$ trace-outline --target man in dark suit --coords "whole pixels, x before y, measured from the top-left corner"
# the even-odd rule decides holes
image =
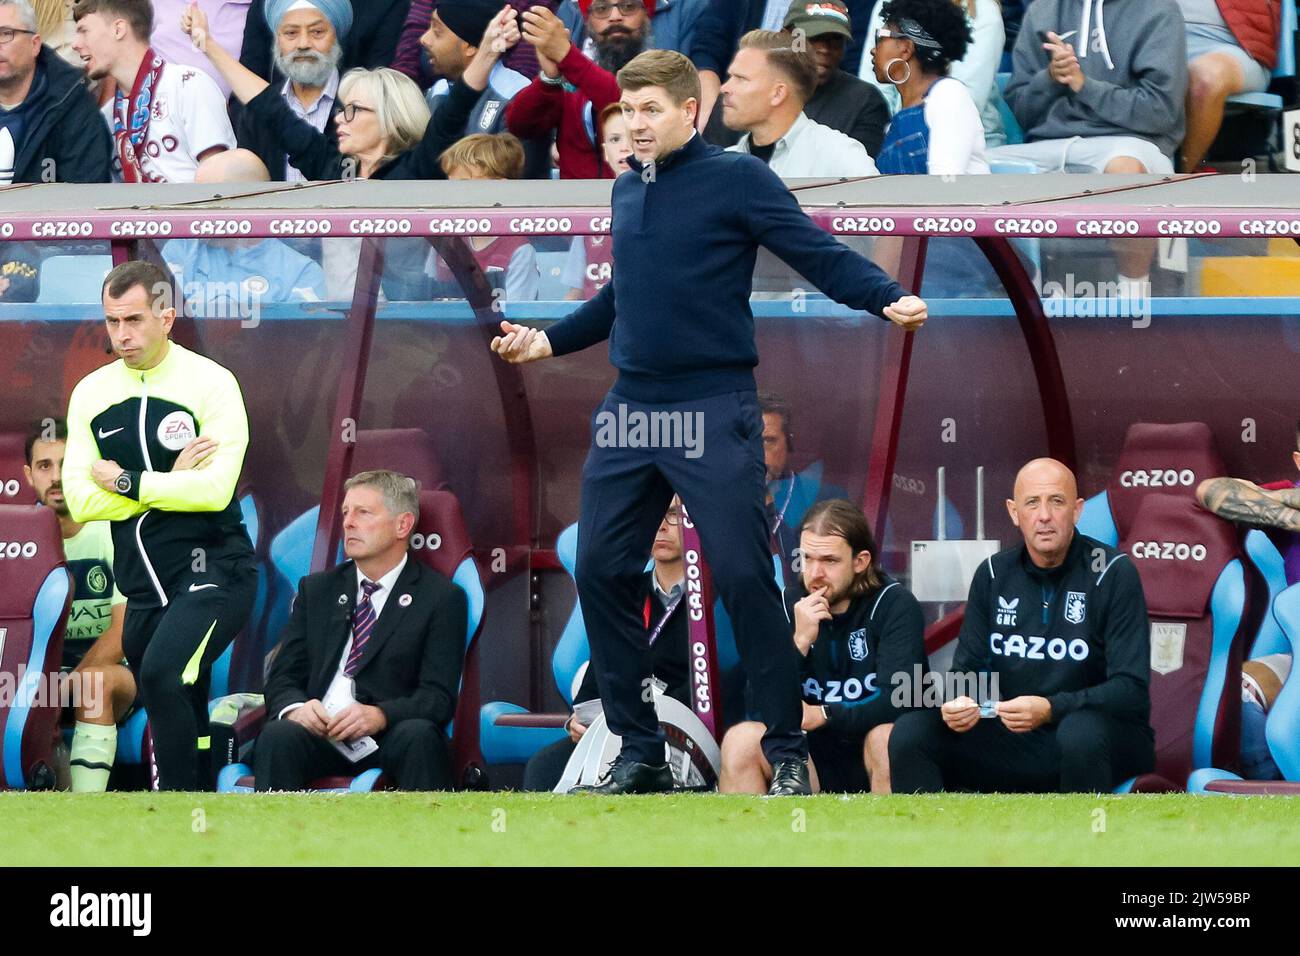
[[[302,581],[265,689],[269,722],[257,742],[254,757],[258,790],[298,790],[319,776],[353,774],[378,766],[403,790],[447,789],[450,784],[449,753],[443,727],[454,713],[462,665],[467,604],[464,592],[442,575],[408,556],[408,542],[418,517],[418,494],[415,480],[389,471],[365,471],[348,480],[342,509],[345,562],[334,569],[307,576]]]

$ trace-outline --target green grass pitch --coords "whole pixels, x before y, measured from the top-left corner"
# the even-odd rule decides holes
[[[1222,798],[1185,796],[963,795],[773,799],[699,794],[621,798],[571,797],[503,792],[434,794],[278,795],[0,793],[0,862],[9,865],[63,866],[128,865],[916,865],[1291,865],[1300,857],[1300,798]]]

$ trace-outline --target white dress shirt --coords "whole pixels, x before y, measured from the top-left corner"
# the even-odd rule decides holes
[[[374,608],[377,628],[378,619],[408,560],[408,556],[404,554],[398,564],[376,581],[381,586],[371,595],[371,602]],[[343,668],[351,652],[353,644],[353,637],[349,626],[349,633],[332,680],[322,700],[345,691],[351,697],[353,679],[343,675]],[[356,568],[356,587],[354,608],[364,598],[361,582],[366,579],[360,569]],[[302,706],[305,701],[288,705],[281,710],[278,716],[282,718],[293,709]],[[372,630],[371,639],[375,636]]]
[[[286,80],[280,93],[295,115],[312,126],[318,131],[324,133],[333,113],[333,108],[337,95],[340,77],[336,68],[332,73],[318,98],[308,107],[304,107],[292,88],[292,81]],[[299,182],[306,181],[306,177],[285,158],[285,182]]]

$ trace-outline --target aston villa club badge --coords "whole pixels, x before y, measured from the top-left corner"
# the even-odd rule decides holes
[[[1086,596],[1083,592],[1069,591],[1066,596],[1064,612],[1065,620],[1072,624],[1080,624],[1084,621],[1086,613]]]

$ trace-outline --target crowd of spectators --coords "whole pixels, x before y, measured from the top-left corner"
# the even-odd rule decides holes
[[[690,57],[702,78],[697,127],[708,142],[757,155],[783,177],[867,177],[878,173],[981,174],[1004,169],[1125,174],[1200,170],[1221,128],[1229,96],[1267,89],[1282,44],[1280,6],[1265,0],[1112,0],[1109,32],[1098,0],[490,0],[0,0],[0,182],[195,182],[203,160],[230,149],[254,153],[272,181],[446,178],[446,151],[467,136],[507,137],[525,152],[519,179],[612,179],[627,168],[617,157],[618,70],[645,49],[674,49]],[[608,278],[608,255],[577,241],[560,281],[572,297],[589,294]],[[1131,239],[1113,244],[1120,283],[1148,283],[1156,243]],[[426,264],[415,283],[399,282],[401,295],[436,290],[436,264]],[[31,249],[4,252],[15,281],[25,277]],[[0,298],[28,297],[22,280]],[[510,283],[535,296],[537,282]]]
[[[807,131],[801,121],[780,131],[750,128],[739,88],[753,84],[757,61],[787,81],[769,96],[771,112],[790,112],[856,140],[879,170],[886,137],[928,139],[908,110],[924,104],[936,168],[913,159],[908,171],[983,172],[983,155],[1023,158],[1044,169],[1157,172],[1198,169],[1219,130],[1227,96],[1266,89],[1281,44],[1279,6],[1263,0],[1164,0],[1112,10],[1108,32],[1101,2],[1037,0],[1027,5],[989,0],[499,0],[4,0],[0,3],[0,172],[16,182],[193,181],[198,162],[210,152],[241,147],[259,154],[274,179],[300,180],[306,173],[281,156],[287,143],[311,143],[313,155],[333,153],[349,96],[339,89],[349,71],[394,71],[408,80],[346,85],[401,103],[383,114],[387,133],[423,126],[411,93],[419,93],[432,117],[449,108],[457,122],[441,124],[448,135],[514,133],[526,147],[525,178],[611,178],[615,173],[603,153],[599,117],[619,96],[616,71],[643,50],[666,47],[691,56],[703,81],[698,126],[712,142],[731,147],[747,137],[750,151]],[[473,101],[453,95],[497,14],[494,57]],[[998,105],[1002,100],[1024,133],[1024,143],[1008,143]],[[440,178],[437,154],[402,171],[411,178]],[[338,178],[332,160],[311,168],[313,178]],[[395,139],[393,159],[415,145],[410,135]],[[95,106],[104,114],[102,129],[86,120]],[[795,162],[782,175],[809,175]],[[321,138],[291,129],[309,125]]]

